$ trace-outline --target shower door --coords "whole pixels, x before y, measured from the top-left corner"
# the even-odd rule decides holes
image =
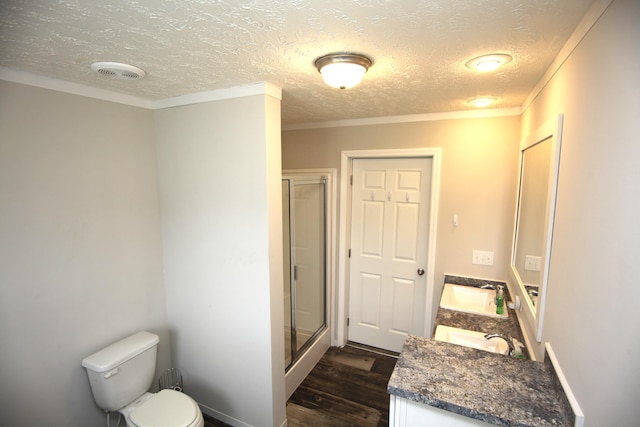
[[[283,201],[284,294],[285,322],[285,368],[290,367],[314,341],[315,337],[326,328],[326,184],[325,178],[305,176],[301,177],[282,177]]]

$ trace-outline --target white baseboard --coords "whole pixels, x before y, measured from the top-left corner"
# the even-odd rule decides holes
[[[553,351],[549,342],[548,341],[545,345],[547,354],[555,370],[557,376],[568,400],[575,416],[575,422],[574,427],[584,427],[584,415],[564,375],[557,359]]]
[[[254,427],[252,426],[232,417],[201,404],[199,404],[202,413],[207,415],[216,419],[230,425],[240,427]]]

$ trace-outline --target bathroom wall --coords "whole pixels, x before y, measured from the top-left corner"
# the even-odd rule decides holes
[[[640,299],[640,220],[640,138],[640,58],[638,44],[640,36],[640,3],[636,0],[615,0],[604,13],[523,115],[522,134],[527,134],[549,118],[564,112],[564,124],[554,233],[543,339],[550,342],[585,415],[586,426],[636,426],[640,417],[637,392],[640,388],[638,369],[640,313],[637,306]]]
[[[138,329],[148,329],[161,334],[159,370],[170,365],[168,323],[164,296],[154,139],[159,119],[147,110],[0,81],[0,382],[0,425],[103,426],[104,414],[95,406],[81,361],[87,354]],[[586,426],[636,425],[640,415],[636,394],[640,384],[637,368],[640,287],[635,284],[640,274],[640,200],[636,184],[640,181],[639,121],[640,61],[636,40],[640,40],[640,4],[634,0],[616,0],[522,116],[522,131],[525,135],[553,114],[564,113],[563,149],[544,338],[551,342],[586,417]],[[171,216],[162,228],[162,236],[177,242],[176,250],[195,247],[221,257],[222,272],[178,267],[178,261],[168,267],[171,326],[177,358],[194,393],[212,393],[205,404],[233,415],[250,410],[253,423],[259,410],[273,415],[268,425],[283,417],[275,398],[280,393],[278,347],[277,289],[269,288],[277,280],[262,256],[279,253],[266,235],[278,233],[270,218],[278,216],[270,198],[277,192],[270,184],[276,167],[272,99],[247,105],[231,103],[232,121],[216,106],[206,105],[171,138],[157,133],[158,143],[179,144],[191,124],[212,120],[211,133],[222,127],[221,146],[214,150],[207,138],[184,138],[185,147],[194,150],[165,163],[160,181],[194,167],[196,197],[186,204],[165,202]],[[443,146],[443,169],[436,262],[442,272],[505,279],[513,220],[520,117],[506,117],[289,131],[283,132],[283,168],[292,169],[310,167],[339,167],[339,150]],[[496,250],[495,268],[470,265],[471,249]],[[192,233],[183,238],[172,232],[190,226],[178,216],[196,221],[207,238]],[[243,128],[245,116],[264,133],[239,138],[231,131]],[[231,168],[240,181],[207,179]],[[262,223],[255,235],[238,224],[247,220]],[[203,171],[200,156],[208,156],[212,172]],[[257,372],[258,391],[250,390],[250,375]],[[252,201],[241,191],[247,184],[256,192]],[[458,229],[450,225],[454,212],[461,218]],[[223,364],[223,369],[204,362],[207,356]],[[180,107],[166,113],[180,115]],[[181,197],[177,186],[171,197]],[[192,267],[187,256],[179,260]],[[254,215],[240,208],[257,209]]]
[[[340,156],[342,150],[393,149],[435,147],[442,147],[442,167],[436,250],[434,304],[438,304],[445,273],[506,281],[511,249],[516,193],[520,116],[499,117],[475,118],[309,129],[284,131],[282,139],[283,165],[284,169],[317,168],[340,168]],[[473,249],[494,251],[494,266],[471,265]],[[453,214],[458,214],[458,227],[452,227]],[[437,310],[433,310],[434,319]]]
[[[147,329],[160,335],[158,371],[170,366],[169,339],[161,259],[160,227],[152,111],[4,81],[0,81],[0,385],[0,426],[53,426],[80,427],[105,425],[105,414],[95,405],[81,360],[106,345],[138,330]]]
[[[158,155],[164,261],[169,321],[172,337],[174,363],[185,373],[185,390],[202,405],[205,412],[232,425],[281,426],[285,421],[282,255],[280,116],[280,100],[268,95],[256,95],[159,110],[155,111],[155,130]]]

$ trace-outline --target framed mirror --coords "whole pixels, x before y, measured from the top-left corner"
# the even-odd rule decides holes
[[[542,330],[544,318],[545,300],[548,282],[548,274],[552,240],[559,165],[563,116],[562,115],[548,122],[522,140],[520,146],[520,171],[511,264],[512,277],[523,295],[523,312],[535,331],[537,341],[542,341]]]

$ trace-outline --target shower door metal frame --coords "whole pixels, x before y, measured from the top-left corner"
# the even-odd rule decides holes
[[[319,175],[306,175],[302,176],[288,175],[283,175],[282,180],[289,180],[289,237],[290,257],[289,261],[290,273],[290,298],[291,334],[291,362],[285,367],[285,371],[292,367],[295,363],[315,341],[319,335],[323,333],[328,327],[328,312],[327,308],[328,304],[328,296],[327,261],[329,240],[327,223],[328,209],[328,203],[327,199],[328,193],[328,181],[326,177]],[[299,349],[298,344],[296,314],[296,294],[297,268],[295,260],[295,222],[296,218],[295,213],[295,184],[322,184],[323,190],[322,194],[323,198],[323,262],[321,268],[323,275],[323,297],[322,316],[323,320],[320,326]]]

